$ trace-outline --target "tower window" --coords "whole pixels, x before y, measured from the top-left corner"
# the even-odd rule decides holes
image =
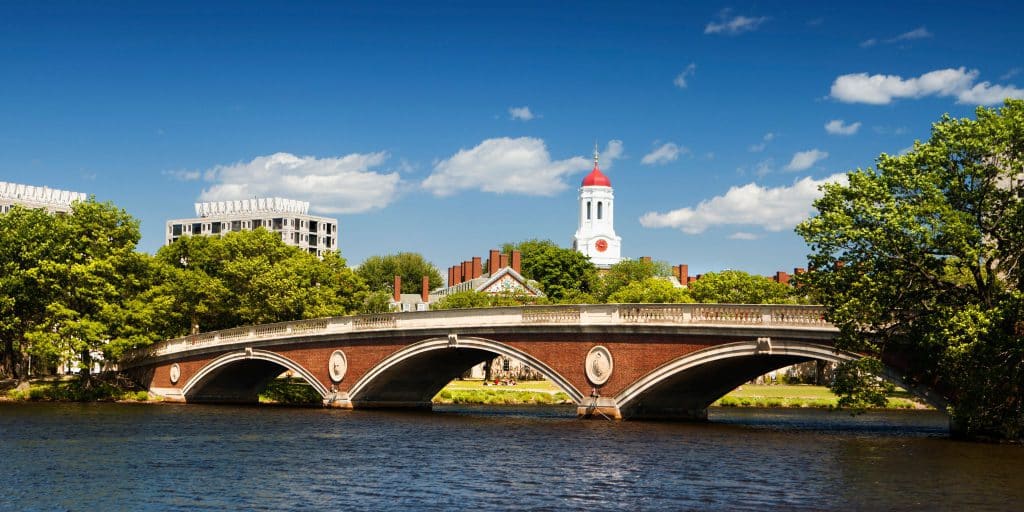
[[[589,220],[591,219],[591,202],[588,201],[586,204],[586,219]]]
[[[597,204],[597,218],[598,220],[602,219],[603,206],[602,202],[599,201]]]

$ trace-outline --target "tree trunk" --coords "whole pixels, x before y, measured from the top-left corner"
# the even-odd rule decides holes
[[[83,388],[88,389],[90,388],[92,383],[91,370],[92,360],[90,351],[86,349],[81,352],[81,367],[79,374]]]
[[[492,379],[492,368],[494,364],[498,357],[496,354],[495,356],[490,359],[486,361],[484,368],[484,381],[489,383]]]

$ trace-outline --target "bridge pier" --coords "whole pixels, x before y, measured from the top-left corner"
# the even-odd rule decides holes
[[[616,400],[611,397],[589,397],[584,399],[584,402],[577,407],[577,417],[587,419],[608,419],[619,420],[623,419],[621,412]]]

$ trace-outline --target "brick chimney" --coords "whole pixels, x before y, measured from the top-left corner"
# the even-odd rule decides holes
[[[793,269],[794,276],[795,275],[797,275],[802,274],[806,272],[806,270],[805,268],[797,267]]]
[[[505,254],[501,254],[500,257],[500,263],[499,268],[509,267],[509,255]]]
[[[446,283],[447,281],[448,286],[452,286],[454,283],[453,267],[449,267],[448,272],[448,277]]]
[[[650,263],[652,262],[652,258],[649,256],[643,256],[640,258],[642,262]]]
[[[421,298],[423,303],[427,303],[429,300],[429,293],[430,289],[429,276],[424,275],[422,278],[422,283]]]
[[[450,285],[452,286],[460,284],[463,282],[462,277],[461,267],[457,265],[452,267],[454,280],[454,284]]]
[[[688,265],[684,264],[680,264],[675,268],[675,273],[679,281],[682,285],[686,285],[688,282]]]
[[[489,250],[488,269],[488,273],[493,276],[500,268],[500,251],[493,249]]]
[[[482,276],[482,263],[480,257],[473,257],[471,262],[472,268],[472,278],[474,279],[478,278]]]
[[[401,276],[395,275],[394,277],[393,298],[395,302],[401,302]]]
[[[786,272],[782,271],[777,271],[774,280],[775,282],[788,285],[790,276]]]
[[[511,265],[514,271],[521,274],[521,252],[517,250],[513,250],[511,256]]]

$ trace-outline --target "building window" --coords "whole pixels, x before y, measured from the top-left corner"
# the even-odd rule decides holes
[[[240,231],[242,227],[242,225],[241,221],[232,221],[231,224],[231,230],[234,231]]]
[[[277,230],[281,230],[282,228],[283,223],[283,219],[281,218],[274,218],[273,221],[273,229]]]
[[[603,203],[599,201],[597,204],[597,218],[598,220],[602,219],[603,208]]]
[[[211,224],[211,228],[210,232],[214,234],[219,234],[221,231],[221,222],[214,222]]]
[[[177,237],[181,236],[182,234],[182,230],[183,226],[180,224],[173,224],[175,225],[172,225],[171,233],[172,231],[172,236]]]
[[[318,228],[318,223],[315,221],[311,221],[308,223],[309,231],[310,233],[314,233],[317,232]]]
[[[586,219],[589,220],[591,219],[591,202],[588,201],[586,204]]]
[[[318,244],[318,239],[317,235],[309,235],[308,244],[314,246]]]
[[[506,372],[510,371],[511,367],[509,358],[503,358],[502,365],[502,370]]]
[[[193,235],[202,233],[202,225],[199,223],[194,223],[191,228],[193,230],[191,231]]]
[[[333,230],[333,224],[328,223],[327,225],[326,223],[326,233],[328,234],[332,234]]]
[[[300,241],[300,236],[298,232],[294,232],[293,235],[293,241],[294,245],[298,245]]]

